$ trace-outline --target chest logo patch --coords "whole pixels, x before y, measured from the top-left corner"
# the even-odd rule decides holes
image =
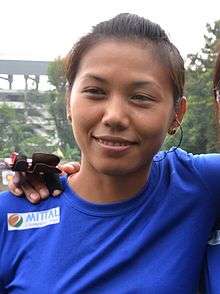
[[[60,223],[60,207],[56,207],[48,210],[20,213],[8,213],[7,216],[8,231],[17,230],[22,230],[35,228],[39,228],[54,224],[56,224]]]

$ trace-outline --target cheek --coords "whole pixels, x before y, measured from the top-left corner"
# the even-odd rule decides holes
[[[80,139],[81,127],[84,120],[84,116],[82,112],[83,108],[81,110],[80,104],[79,106],[76,100],[71,98],[70,102],[69,111],[69,112],[71,116],[71,124],[73,132],[74,137],[79,147],[80,147]]]
[[[72,111],[71,113],[72,121],[72,128],[74,137],[76,141],[80,148],[81,143],[79,142],[81,142],[83,138],[83,134],[86,133],[87,128],[86,125],[86,117],[80,112],[76,111]]]
[[[88,140],[89,136],[89,135],[92,131],[93,128],[96,124],[97,116],[95,112],[95,109],[91,109],[86,103],[79,99],[77,100],[73,100],[70,106],[71,107],[70,109],[72,121],[72,128],[75,139],[81,150],[81,147],[85,141],[86,140]]]
[[[154,138],[159,137],[163,138],[166,134],[169,126],[170,124],[170,116],[167,115],[167,113],[159,112],[160,113],[155,113],[151,112],[153,113],[149,113],[142,117],[142,118],[138,127],[143,137],[150,138]]]
[[[82,125],[82,128],[88,127],[89,128],[95,125],[102,119],[103,113],[103,105],[99,103],[94,103],[94,101],[89,101],[91,100],[87,99],[82,95],[75,93],[72,97],[71,101],[70,102],[70,111],[73,123],[74,126],[79,127]]]

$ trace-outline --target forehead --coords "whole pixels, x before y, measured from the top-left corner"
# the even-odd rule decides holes
[[[118,81],[123,80],[131,81],[134,80],[143,80],[154,81],[164,86],[171,87],[171,83],[167,67],[161,61],[159,55],[155,50],[155,46],[149,43],[148,45],[144,45],[139,42],[129,41],[111,40],[109,41],[102,41],[87,51],[81,61],[77,76],[81,78],[85,76],[93,75],[104,76],[104,78],[113,77],[117,77]]]

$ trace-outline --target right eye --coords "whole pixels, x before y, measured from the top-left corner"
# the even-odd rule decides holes
[[[99,99],[104,97],[105,95],[105,93],[102,89],[94,87],[88,87],[90,88],[85,88],[83,91],[86,95],[92,98],[96,98]]]

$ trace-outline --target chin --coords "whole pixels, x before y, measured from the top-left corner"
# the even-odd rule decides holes
[[[143,169],[143,166],[122,166],[118,165],[110,166],[111,165],[106,166],[102,165],[104,166],[96,166],[95,168],[98,172],[98,173],[109,176],[125,176],[134,173],[138,172],[138,171]],[[146,167],[145,165],[144,170]]]
[[[120,176],[124,176],[128,174],[128,172],[124,170],[116,169],[102,169],[104,170],[100,170],[99,173],[100,173],[107,176],[113,176],[111,177],[117,176],[115,177]]]

